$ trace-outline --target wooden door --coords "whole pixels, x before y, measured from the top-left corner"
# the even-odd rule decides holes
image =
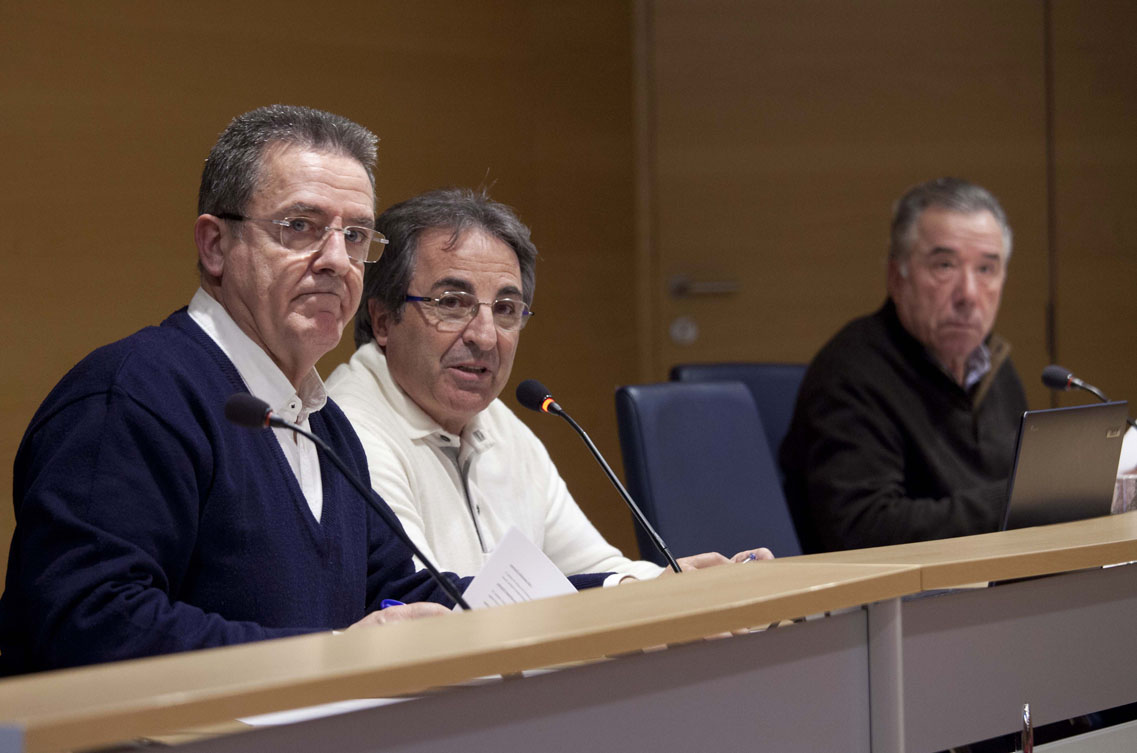
[[[997,328],[1015,346],[1014,357],[1034,404],[1046,399],[1035,375],[1047,362],[1045,331],[1048,271],[1046,209],[1046,117],[1043,4],[1036,0],[923,2],[884,1],[860,3],[760,0],[653,0],[639,5],[641,114],[641,253],[645,276],[643,377],[658,380],[677,362],[719,360],[807,361],[846,320],[875,310],[883,301],[888,230],[892,202],[910,185],[940,175],[964,176],[991,189],[1004,204],[1015,232],[1015,250]],[[675,295],[676,282],[709,283],[702,294]]]

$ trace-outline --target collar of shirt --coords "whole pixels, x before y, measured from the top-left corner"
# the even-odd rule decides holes
[[[327,396],[324,384],[314,367],[297,390],[265,351],[241,329],[221,304],[200,287],[192,298],[188,308],[189,315],[214,341],[232,362],[251,393],[268,403],[275,414],[293,423],[304,424],[310,414],[317,412],[326,404]]]
[[[968,391],[982,380],[985,375],[992,369],[991,351],[985,343],[981,343],[970,355],[965,363],[963,388]]]
[[[967,358],[964,365],[964,377],[962,387],[965,392],[970,391],[992,368],[991,352],[986,343],[981,343]],[[924,351],[929,360],[954,382],[956,378],[926,347]]]
[[[416,403],[394,380],[390,372],[385,355],[375,342],[371,341],[361,346],[356,353],[359,359],[375,377],[382,392],[402,423],[404,433],[413,440],[422,440],[438,448],[448,448],[459,447],[459,467],[463,466],[467,458],[474,454],[481,453],[494,445],[494,439],[489,433],[480,413],[473,417],[459,436],[445,430]]]

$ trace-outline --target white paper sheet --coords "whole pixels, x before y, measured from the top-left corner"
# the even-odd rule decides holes
[[[463,595],[472,608],[496,606],[573,593],[577,590],[553,562],[515,527],[511,527],[490,556],[480,573],[474,578]]]
[[[1130,427],[1125,434],[1119,460],[1118,475],[1137,472],[1137,430]]]
[[[575,588],[550,559],[515,527],[511,527],[463,594],[472,609],[526,601],[577,592]],[[243,718],[238,720],[253,726],[271,726],[291,723],[343,713],[385,704],[401,702],[410,698],[389,699],[357,699]]]
[[[321,718],[368,708],[411,700],[414,697],[402,697],[398,698],[356,699],[335,702],[313,706],[241,718],[237,720],[251,726],[274,726]]]

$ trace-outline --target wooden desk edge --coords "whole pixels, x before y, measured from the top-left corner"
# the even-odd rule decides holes
[[[375,633],[308,636],[0,681],[0,729],[22,735],[26,751],[65,750],[221,722],[241,716],[358,697],[411,693],[480,676],[513,673],[537,667],[598,659],[655,645],[684,643],[708,635],[961,584],[1052,574],[1137,559],[1137,515],[1122,516],[950,540],[786,559],[713,570],[458,616],[461,624],[446,620],[390,625]],[[68,689],[110,687],[153,675],[184,678],[159,692],[129,694],[95,703],[67,697]],[[393,649],[411,649],[408,661],[362,661],[357,657]],[[62,699],[41,709],[18,711],[20,694]],[[773,580],[800,581],[800,587],[769,595],[751,590]],[[251,671],[248,682],[232,682],[232,667],[243,662]],[[280,671],[280,664],[304,664],[293,671]],[[471,641],[462,651],[449,647]]]
[[[0,681],[0,707],[7,718],[0,726],[21,735],[25,751],[53,751],[100,745],[219,723],[232,718],[353,698],[407,694],[488,675],[507,674],[545,666],[600,659],[663,644],[682,644],[708,635],[902,596],[919,590],[919,569],[905,565],[832,565],[786,561],[746,565],[736,571],[704,571],[662,581],[654,581],[418,623],[401,623],[374,630],[337,636],[321,634],[31,676]],[[404,643],[424,647],[422,660],[358,659]],[[748,579],[756,584],[773,579],[799,580],[802,586],[772,596],[751,592]],[[280,669],[273,676],[236,681],[243,663],[254,673],[269,665]],[[138,683],[144,677],[155,678],[165,692],[153,692]],[[472,639],[465,649],[439,650],[439,646]],[[286,669],[303,655],[311,658],[307,665]],[[106,691],[99,702],[92,701],[101,685]]]

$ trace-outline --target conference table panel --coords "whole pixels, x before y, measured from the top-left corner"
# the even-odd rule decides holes
[[[712,569],[557,598],[332,635],[322,634],[0,680],[0,746],[0,750],[49,751],[87,747],[225,721],[233,718],[348,699],[409,694],[485,676],[605,658],[660,645],[700,641],[703,637],[898,597],[919,589],[919,569],[906,565],[834,565],[786,560]]]
[[[1137,626],[1137,564],[1056,575],[982,588],[904,599],[902,603],[903,638],[904,732],[907,753],[941,750],[1019,730],[1023,705],[1030,702],[1033,724],[1038,726],[1137,701],[1137,655],[1134,651],[1133,626]]]
[[[723,750],[836,750],[867,753],[870,749],[869,690],[864,610],[856,609],[837,615],[757,633],[691,643],[557,670],[521,679],[508,679],[448,690],[419,699],[303,724],[268,728],[201,741],[182,748],[188,753],[300,753],[318,749],[349,753],[423,753],[441,750],[461,750],[465,753],[499,753],[512,750],[578,753],[583,750],[668,751]],[[825,678],[824,682],[802,682],[806,678]]]
[[[613,748],[673,750],[747,745],[787,751],[828,749],[909,752],[935,750],[1014,730],[1023,703],[1031,702],[1037,724],[1137,700],[1130,632],[1137,616],[1137,566],[1103,566],[1137,560],[1137,516],[1130,515],[940,541],[729,566],[563,597],[333,635],[323,634],[0,680],[0,752],[76,750],[179,731],[190,733],[186,750],[353,750],[415,751],[460,746],[469,751],[540,747],[546,750]],[[233,718],[343,700],[421,694],[413,701],[275,728],[248,729]],[[782,625],[711,641],[704,637],[777,623]],[[936,593],[933,589],[1011,579],[1028,579]],[[1137,734],[1122,728],[1112,734],[1128,746]],[[226,734],[198,734],[202,727],[221,723]],[[526,670],[559,667],[521,678]]]
[[[922,590],[942,589],[968,584],[1038,576],[1137,560],[1137,513],[1126,513],[1067,523],[907,544],[810,555],[794,558],[798,562],[913,565],[920,568]]]

